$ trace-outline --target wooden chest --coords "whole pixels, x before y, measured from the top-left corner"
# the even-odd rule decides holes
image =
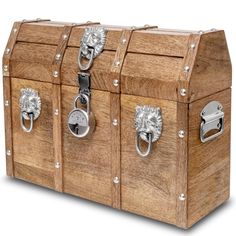
[[[15,22],[3,57],[3,63],[7,175],[59,191],[71,194],[120,209],[172,224],[182,228],[188,228],[205,216],[229,198],[230,158],[231,74],[231,64],[224,32],[220,30],[198,31],[200,32],[162,29],[150,26],[138,27],[113,27],[91,22],[76,24],[53,22],[41,19],[34,21]]]

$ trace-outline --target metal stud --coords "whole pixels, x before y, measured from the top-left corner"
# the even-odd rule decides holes
[[[189,66],[185,66],[184,68],[184,72],[189,72],[190,68]]]
[[[199,30],[198,32],[199,34],[203,34],[205,32],[203,30]]]
[[[8,66],[6,65],[3,66],[3,71],[6,72],[8,71]]]
[[[18,31],[17,28],[14,28],[13,31],[13,33],[16,33]]]
[[[11,156],[11,150],[8,149],[6,152],[7,157],[8,156]]]
[[[55,109],[54,113],[56,116],[59,115],[59,110],[57,109]]]
[[[119,80],[115,79],[114,81],[113,79],[113,85],[116,87],[120,86],[119,85]]]
[[[186,96],[187,92],[186,89],[181,89],[180,92],[181,97],[182,96]]]
[[[55,168],[59,169],[60,167],[60,163],[58,162],[55,163]]]
[[[181,193],[179,196],[179,200],[181,201],[185,201],[186,199],[186,197],[184,193]]]
[[[121,41],[122,44],[125,44],[127,41],[124,37]]]
[[[60,60],[61,56],[61,54],[56,54],[55,58],[56,60]]]
[[[118,178],[117,176],[113,178],[113,183],[115,184],[119,184],[120,183],[119,176]]]
[[[57,71],[53,71],[53,77],[57,78],[59,74],[59,72]]]
[[[10,53],[11,50],[8,48],[6,48],[5,53],[6,55]]]
[[[112,124],[114,125],[112,126],[117,126],[118,124],[118,120],[117,119],[113,119]]]
[[[120,64],[120,61],[115,61],[114,64],[117,68]]]
[[[196,46],[193,42],[190,46],[191,49],[195,49]]]
[[[183,130],[179,130],[178,135],[180,138],[184,138],[185,135],[185,131]]]
[[[63,36],[62,36],[65,41],[68,37],[68,35],[67,34],[63,34]]]
[[[5,104],[6,107],[9,106],[9,101],[7,99],[4,104]]]

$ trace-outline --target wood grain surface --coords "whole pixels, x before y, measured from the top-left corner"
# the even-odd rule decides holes
[[[177,148],[176,144],[177,134],[176,136],[177,128],[177,103],[168,101],[142,97],[126,95],[121,95],[121,194],[121,209],[132,212],[159,220],[174,224],[176,223],[176,154]],[[135,108],[139,105],[150,105],[161,108],[163,119],[163,132],[159,140],[153,144],[153,149],[151,154],[146,158],[141,158],[137,153],[135,147],[135,132],[134,124]]]
[[[12,78],[12,116],[13,124],[12,122],[13,134],[13,151],[14,159],[15,177],[37,184],[39,184],[50,188],[54,188],[54,167],[53,144],[53,128],[52,105],[52,84],[26,80],[16,78]],[[20,111],[19,106],[20,90],[23,88],[31,88],[38,91],[41,98],[42,106],[41,113],[37,120],[34,121],[34,127],[31,133],[24,132],[20,124]]]
[[[112,206],[112,187],[111,164],[111,145],[112,139],[111,135],[110,93],[94,90],[92,90],[91,105],[91,110],[94,114],[96,119],[96,129],[90,136],[83,139],[78,139],[71,134],[67,126],[68,113],[73,109],[73,104],[74,98],[78,93],[78,88],[70,86],[62,86],[62,152],[64,160],[64,190],[65,192],[108,205]]]
[[[188,228],[195,223],[229,198],[230,158],[230,131],[231,117],[230,119],[231,111],[231,90],[228,89],[207,97],[189,105],[189,146],[188,169]],[[223,110],[225,114],[224,126],[224,133],[214,140],[202,144],[199,137],[199,131],[201,120],[200,113],[204,106],[211,101],[219,101],[223,106]]]

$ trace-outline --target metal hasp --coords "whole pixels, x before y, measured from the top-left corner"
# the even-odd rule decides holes
[[[34,120],[35,120],[39,117],[41,110],[41,99],[38,94],[38,91],[34,90],[30,88],[24,88],[26,89],[21,89],[21,95],[19,100],[19,104],[21,113],[20,116],[21,126],[23,130],[23,131],[28,132],[28,133],[32,131],[33,127]],[[30,120],[30,124],[28,128],[25,126],[26,120]]]
[[[161,110],[159,107],[143,106],[137,106],[136,109],[135,119],[136,137],[135,144],[137,153],[142,157],[147,157],[150,153],[152,149],[152,143],[156,141],[160,138],[162,131],[162,117]],[[142,140],[148,143],[148,145],[146,151],[141,150],[141,140]]]
[[[205,143],[206,142],[214,139],[222,134],[224,130],[224,117],[223,106],[217,101],[212,101],[205,106],[201,112],[201,117],[202,121],[200,127],[200,136],[201,142]],[[214,131],[217,131],[212,134],[210,133]],[[209,136],[206,135],[209,134]]]
[[[106,37],[106,31],[104,28],[100,27],[90,27],[85,29],[85,32],[81,40],[80,48],[79,50],[78,63],[79,67],[82,71],[86,71],[87,70],[92,66],[93,60],[96,57],[102,52],[105,45]],[[83,58],[87,58],[88,62],[83,64],[82,61]]]

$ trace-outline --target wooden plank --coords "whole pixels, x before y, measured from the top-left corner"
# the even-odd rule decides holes
[[[176,102],[135,96],[125,95],[121,94],[121,181],[121,209],[158,220],[167,222],[172,224],[176,224],[176,163],[177,159],[176,155],[177,149],[177,134],[177,106]],[[135,108],[139,105],[148,105],[162,108],[163,124],[163,131],[159,140],[153,144],[152,153],[146,158],[141,158],[137,153],[135,147],[135,132],[134,124]]]
[[[73,108],[73,102],[75,97],[78,93],[78,87],[66,86],[62,85],[62,90],[62,148],[62,153],[64,161],[64,192],[78,196],[110,206],[112,205],[112,194],[111,157],[111,142],[112,138],[111,136],[110,99],[110,93],[96,90],[92,90],[91,99],[91,110],[94,114],[96,119],[96,127],[94,132],[88,137],[81,139],[74,137],[70,132],[67,125],[68,114]]]
[[[111,122],[111,135],[112,139],[111,144],[111,171],[113,179],[117,177],[118,177],[119,183],[114,183],[113,181],[112,190],[112,207],[120,209],[121,194],[120,187],[121,176],[120,175],[120,126],[121,122],[120,117],[120,95],[111,93],[110,96],[110,102]],[[117,121],[117,124],[114,122]]]
[[[20,79],[16,78],[12,78],[12,120],[15,120],[12,124],[13,134],[13,144],[14,148],[13,152],[14,158],[14,162],[26,166],[28,173],[23,174],[24,170],[21,171],[15,170],[17,173],[14,177],[26,179],[30,182],[35,182],[35,175],[34,170],[40,170],[40,176],[44,175],[42,174],[53,176],[54,174],[54,167],[53,144],[53,136],[52,97],[52,84],[33,81]],[[23,88],[31,88],[38,91],[41,98],[42,107],[41,108],[41,113],[37,120],[34,121],[34,126],[32,132],[28,133],[24,132],[20,124],[20,110],[19,106],[20,90]],[[45,184],[46,187],[52,187],[52,185]]]
[[[62,148],[62,140],[61,125],[62,127],[61,120],[61,90],[60,85],[53,84],[52,87],[53,108],[52,112],[53,116],[53,146],[54,156],[55,162],[54,160],[55,166],[54,176],[55,186],[55,190],[61,192],[63,191],[63,169]]]
[[[177,138],[177,150],[176,155],[177,161],[176,166],[177,170],[176,183],[176,225],[179,227],[183,228],[187,228],[187,180],[188,176],[187,176],[188,154],[188,104],[180,103],[178,101],[177,108],[177,134],[176,132]],[[180,135],[182,134],[183,136]]]
[[[12,109],[11,90],[11,81],[10,77],[3,77],[4,98],[4,103],[5,127],[5,140],[6,160],[6,172],[8,176],[14,177],[14,167],[13,152],[12,133]]]
[[[113,63],[115,53],[110,51],[105,51],[94,60],[93,65],[90,71],[91,75],[91,88],[100,90],[117,92],[113,84],[113,79],[114,79],[116,75],[111,73],[110,74],[110,69]],[[78,48],[67,48],[63,61],[63,63],[61,69],[61,80],[62,84],[67,85],[79,86],[78,85],[78,80],[77,82],[78,72],[78,66],[77,62],[78,58]]]
[[[188,227],[192,226],[195,223],[208,214],[229,198],[230,170],[230,148],[231,100],[231,90],[228,89],[194,102],[189,105],[189,147],[188,170]],[[201,123],[200,113],[204,106],[211,101],[219,101],[223,106],[223,110],[225,115],[224,126],[224,133],[214,140],[205,143],[201,143],[199,136],[200,123]]]
[[[190,80],[189,91],[189,101],[191,102],[223,90],[230,87],[232,83],[232,72],[231,63],[224,31],[217,31],[204,34],[201,37],[195,61]]]
[[[48,82],[52,82],[52,75],[51,77],[52,69],[52,65],[54,57],[56,50],[56,46],[37,44],[17,43],[14,48],[11,60],[11,72],[13,77],[15,77],[34,80]]]
[[[151,31],[147,32],[143,31],[142,32],[138,31],[132,34],[131,40],[129,45],[128,52],[139,53],[143,54],[141,53],[156,55],[164,55],[180,57],[184,57],[186,50],[188,42],[189,35],[188,34],[184,35],[179,35],[168,33],[159,32],[158,34]]]
[[[126,56],[124,64],[122,69],[121,82],[121,92],[126,94],[130,94],[171,100],[177,100],[177,81],[182,65],[182,58],[158,56],[139,54],[138,58],[137,55],[129,52]]]

